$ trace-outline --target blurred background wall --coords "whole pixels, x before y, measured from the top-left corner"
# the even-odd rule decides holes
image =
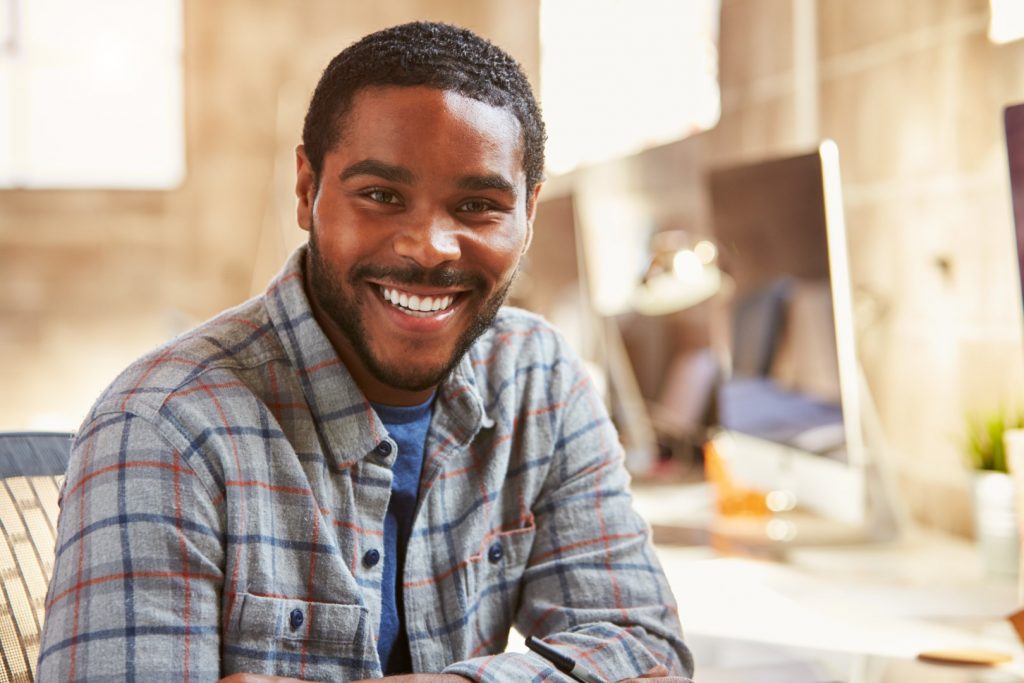
[[[1024,100],[1024,41],[998,45],[988,40],[988,0],[721,0],[720,29],[721,120],[714,130],[629,157],[580,169],[549,183],[549,196],[626,191],[651,201],[660,225],[706,225],[706,200],[700,180],[703,170],[732,161],[806,150],[826,136],[837,140],[842,164],[861,359],[910,503],[919,519],[965,533],[970,523],[961,439],[965,412],[1021,403],[1024,353],[1001,113],[1003,105]],[[0,429],[76,426],[98,391],[131,359],[177,332],[259,291],[303,234],[293,227],[292,154],[309,94],[328,58],[368,31],[415,18],[451,21],[478,31],[520,58],[535,84],[539,78],[538,0],[433,0],[368,3],[333,0],[185,0],[185,55],[188,176],[181,188],[166,192],[64,191],[2,191],[0,200]],[[658,373],[639,366],[638,377]]]

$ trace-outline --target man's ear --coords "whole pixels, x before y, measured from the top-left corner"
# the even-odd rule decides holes
[[[316,175],[306,155],[303,144],[299,144],[296,148],[296,181],[295,192],[297,199],[297,221],[300,228],[307,231],[311,230],[313,223],[313,214],[317,190],[317,182]]]
[[[542,183],[538,183],[533,189],[527,199],[526,205],[527,217],[527,235],[522,250],[522,254],[527,251],[532,241],[533,236],[534,222],[536,214],[537,202]]]

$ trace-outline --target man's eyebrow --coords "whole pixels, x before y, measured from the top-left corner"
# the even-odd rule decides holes
[[[465,176],[459,179],[458,184],[459,189],[476,191],[489,190],[497,190],[510,193],[514,198],[517,194],[515,186],[511,181],[498,174],[490,174],[488,175],[479,175]]]
[[[416,176],[407,168],[372,159],[366,159],[348,166],[341,173],[339,178],[343,181],[356,176],[364,175],[375,176],[393,182],[405,184],[413,184]]]

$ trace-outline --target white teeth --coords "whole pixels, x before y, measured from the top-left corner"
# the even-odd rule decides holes
[[[455,298],[451,295],[440,297],[410,295],[395,289],[380,287],[384,299],[394,305],[413,312],[429,313],[449,308]]]

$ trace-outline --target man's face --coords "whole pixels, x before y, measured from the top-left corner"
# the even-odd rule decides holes
[[[531,235],[536,190],[527,197],[519,123],[512,113],[451,92],[423,87],[367,88],[357,93],[344,122],[340,142],[325,156],[318,189],[301,146],[298,151],[299,225],[311,232],[305,284],[315,315],[368,399],[397,406],[424,400],[490,323],[507,293]]]

